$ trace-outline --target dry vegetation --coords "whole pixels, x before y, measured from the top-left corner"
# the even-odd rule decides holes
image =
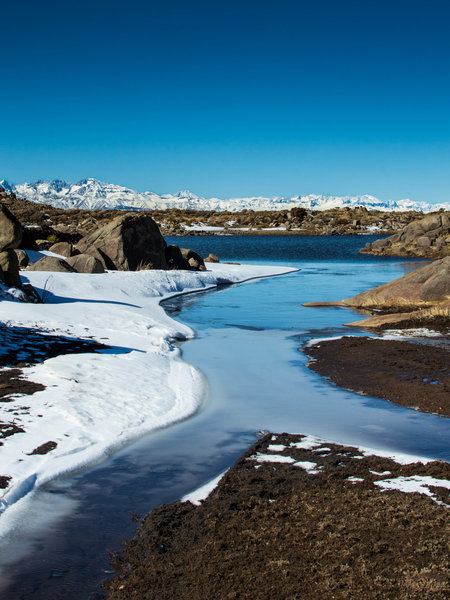
[[[316,474],[308,474],[302,467],[274,462],[257,464],[251,457],[257,452],[270,453],[271,436],[267,436],[238,461],[202,505],[195,507],[189,503],[176,503],[158,508],[145,518],[135,539],[128,543],[123,555],[115,558],[121,574],[106,584],[111,600],[174,600],[238,599],[243,600],[400,600],[443,600],[449,597],[447,543],[448,509],[422,494],[393,491],[382,492],[375,483],[390,473],[389,477],[427,475],[440,479],[449,478],[448,464],[439,462],[402,466],[389,459],[372,456],[362,457],[356,449],[329,444],[320,451],[289,448],[280,452],[299,461],[312,461],[320,467]],[[299,441],[302,436],[278,435],[275,443],[288,445]],[[444,498],[446,490],[434,488],[436,498]]]

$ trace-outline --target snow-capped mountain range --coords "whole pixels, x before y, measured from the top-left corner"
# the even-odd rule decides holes
[[[121,186],[102,182],[93,178],[88,178],[75,183],[69,183],[63,180],[41,181],[13,185],[4,180],[0,181],[0,186],[18,196],[33,202],[50,205],[61,208],[100,209],[120,209],[135,210],[180,208],[178,209],[228,211],[237,212],[245,209],[260,210],[282,210],[298,207],[320,211],[332,208],[363,206],[370,210],[395,211],[405,211],[414,210],[426,213],[442,209],[450,210],[450,202],[437,204],[410,201],[409,199],[382,201],[370,195],[350,196],[299,195],[292,197],[246,197],[225,199],[200,197],[189,191],[181,191],[175,194],[167,194],[159,195],[153,192],[140,192]]]

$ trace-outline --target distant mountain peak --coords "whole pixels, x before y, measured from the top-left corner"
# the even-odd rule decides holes
[[[450,211],[450,203],[437,204],[414,202],[409,199],[382,201],[371,195],[351,196],[326,196],[318,194],[299,195],[291,197],[266,197],[262,196],[244,197],[235,197],[227,199],[201,197],[188,190],[182,190],[172,194],[158,194],[151,192],[141,192],[118,185],[104,182],[94,178],[86,178],[74,183],[70,183],[63,180],[38,181],[16,185],[11,184],[4,179],[0,182],[0,186],[9,191],[32,202],[49,204],[61,208],[146,210],[178,208],[183,209],[209,210],[237,212],[246,209],[279,211],[297,207],[320,211],[334,208],[363,206],[369,210],[396,211],[412,210],[426,212],[438,211],[441,207]]]

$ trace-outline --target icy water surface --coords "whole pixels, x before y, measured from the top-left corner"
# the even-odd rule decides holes
[[[209,397],[205,409],[194,418],[149,436],[113,456],[105,463],[75,477],[54,482],[39,493],[33,506],[23,517],[29,526],[25,537],[21,528],[0,552],[10,563],[0,579],[0,596],[9,600],[26,599],[67,600],[89,598],[109,569],[107,550],[118,550],[124,539],[131,537],[137,524],[131,520],[132,510],[141,515],[163,503],[173,501],[222,472],[255,440],[255,432],[261,429],[316,434],[336,441],[448,459],[450,437],[446,420],[341,390],[307,369],[301,348],[309,339],[361,332],[344,327],[345,322],[357,320],[358,313],[342,308],[304,308],[300,303],[312,300],[341,299],[400,276],[415,266],[398,259],[378,259],[356,255],[356,250],[371,238],[225,237],[208,237],[176,239],[175,243],[200,250],[203,255],[214,252],[224,259],[258,263],[263,255],[268,261],[296,266],[300,271],[289,275],[261,280],[206,293],[177,298],[165,304],[167,310],[197,330],[197,338],[183,345],[183,358],[200,368],[209,382]],[[50,505],[52,514],[43,520]]]

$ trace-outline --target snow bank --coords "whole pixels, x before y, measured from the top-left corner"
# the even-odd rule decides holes
[[[180,359],[180,350],[171,343],[176,339],[189,339],[195,334],[190,328],[171,319],[160,305],[160,301],[175,295],[208,289],[224,283],[235,283],[257,278],[282,274],[294,270],[280,267],[211,264],[207,272],[167,271],[111,272],[97,275],[62,273],[26,272],[22,273],[44,297],[45,303],[36,305],[5,300],[0,303],[0,321],[6,324],[33,328],[60,335],[92,339],[112,347],[98,354],[75,354],[55,357],[23,370],[26,378],[46,386],[46,390],[0,405],[0,421],[11,422],[11,407],[19,408],[13,422],[26,431],[4,439],[0,451],[0,475],[11,477],[9,488],[0,491],[0,513],[5,511],[0,520],[0,532],[6,527],[11,507],[49,479],[103,459],[115,449],[148,432],[164,427],[191,416],[201,408],[204,396],[204,381],[200,372]],[[34,449],[49,441],[57,442],[57,448],[45,455],[29,455]]]

